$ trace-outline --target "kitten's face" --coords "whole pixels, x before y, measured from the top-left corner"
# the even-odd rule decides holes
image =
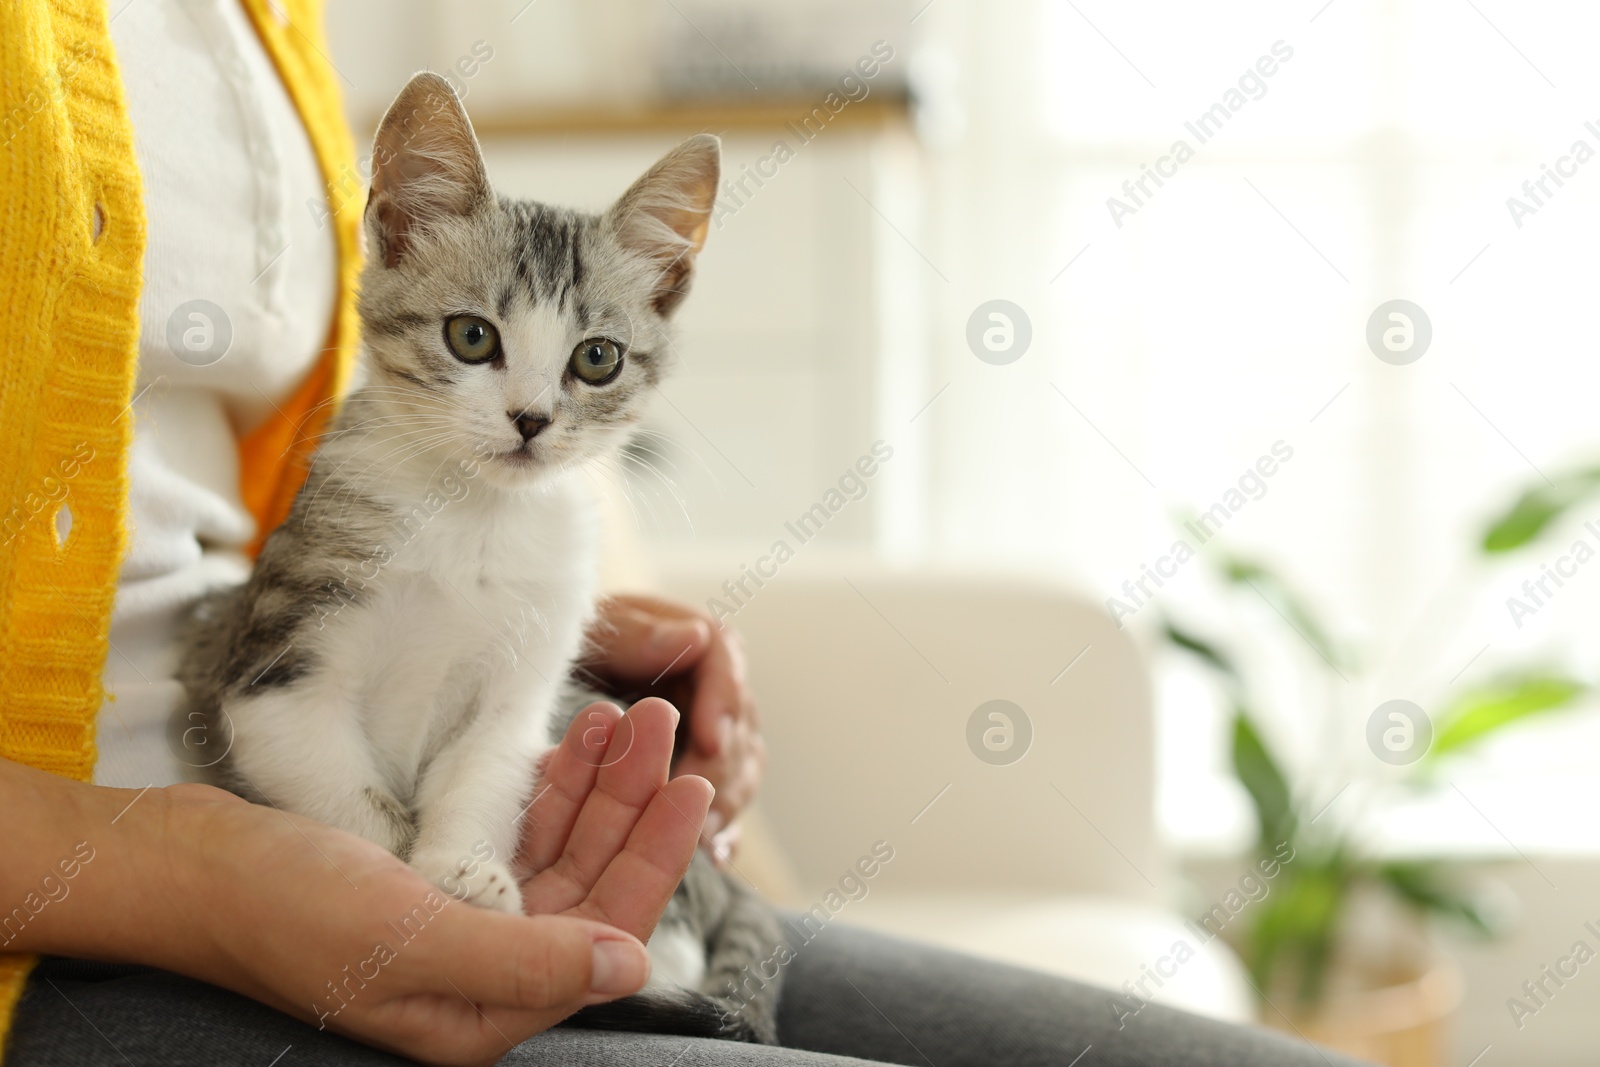
[[[649,261],[626,253],[594,217],[527,204],[491,201],[469,216],[439,227],[391,268],[377,258],[367,271],[361,301],[371,375],[382,380],[391,402],[401,402],[424,422],[455,435],[450,443],[479,452],[491,472],[533,474],[595,458],[617,446],[642,415],[667,353],[665,324],[653,304],[656,274]]]
[[[367,219],[370,253],[360,300],[371,386],[388,408],[416,418],[418,449],[434,454],[477,454],[484,472],[499,483],[521,484],[612,452],[641,418],[668,356],[667,318],[683,295],[708,222],[717,180],[717,145],[714,138],[694,138],[657,163],[610,211],[598,216],[492,196],[467,117],[442,79],[424,73],[406,86],[379,130]]]

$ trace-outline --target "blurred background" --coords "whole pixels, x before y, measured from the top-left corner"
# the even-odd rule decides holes
[[[1600,10],[1571,0],[1318,0],[1215,4],[1085,0],[333,0],[327,30],[359,144],[413,70],[445,72],[464,96],[501,192],[600,210],[676,140],[702,130],[722,135],[726,181],[693,296],[679,314],[679,364],[632,456],[620,521],[659,583],[732,616],[751,644],[774,754],[765,805],[778,893],[804,909],[879,838],[897,850],[876,887],[843,916],[989,950],[1116,988],[1125,1012],[1152,998],[1299,1031],[1399,1063],[1592,1064],[1600,984],[1600,860],[1600,722],[1592,698],[1600,541],[1592,313],[1600,222],[1600,77],[1588,55]],[[1220,904],[1229,921],[1201,967],[1159,961]],[[1269,877],[1261,865],[1282,844],[1295,856]],[[826,523],[792,526],[820,503]]]

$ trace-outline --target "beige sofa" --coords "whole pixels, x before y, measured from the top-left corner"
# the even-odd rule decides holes
[[[661,575],[665,591],[703,605],[713,598],[736,613],[729,620],[745,637],[771,755],[769,775],[738,867],[770,893],[824,921],[859,924],[1118,989],[1168,958],[1155,1000],[1235,1021],[1251,1018],[1251,994],[1237,958],[1217,941],[1206,946],[1164,903],[1169,873],[1154,829],[1152,716],[1148,674],[1135,646],[1098,605],[1045,581],[968,573],[894,570],[859,558],[821,558],[821,552],[786,563],[772,579],[724,588],[743,572],[680,560]],[[1180,939],[1198,952],[1179,967],[1169,960]]]

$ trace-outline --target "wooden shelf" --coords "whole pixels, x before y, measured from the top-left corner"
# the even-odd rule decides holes
[[[755,102],[664,103],[636,108],[600,107],[542,107],[486,109],[472,114],[473,125],[481,138],[502,138],[564,136],[610,136],[636,134],[707,132],[780,135],[788,122],[797,125],[816,108],[821,107],[825,92],[810,98]],[[850,103],[829,119],[828,126],[862,129],[907,121],[909,105],[903,96],[875,93],[862,100]]]

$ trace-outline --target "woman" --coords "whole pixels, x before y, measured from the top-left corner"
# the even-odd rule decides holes
[[[630,734],[626,758],[598,769],[570,737],[538,774],[541,849],[525,918],[448,905],[392,855],[333,829],[184,782],[209,753],[167,730],[177,699],[171,635],[178,616],[206,589],[244,577],[254,548],[288,509],[310,444],[348,379],[355,343],[353,297],[362,189],[320,32],[320,0],[131,0],[113,15],[102,0],[15,0],[0,7],[1,283],[6,293],[0,396],[0,478],[10,510],[0,518],[0,966],[0,1048],[9,1067],[75,1063],[512,1063],[975,1063],[1326,1063],[1313,1048],[1152,1008],[1118,1031],[1101,991],[838,930],[799,951],[788,969],[780,1025],[786,1049],[551,1027],[580,1007],[639,990],[648,975],[647,939],[703,830],[719,842],[758,781],[764,757],[736,646],[692,610],[639,596],[608,601],[596,630],[594,669],[627,689],[655,683],[689,714],[688,748],[668,781],[678,710],[656,698],[607,715],[607,731]]]

